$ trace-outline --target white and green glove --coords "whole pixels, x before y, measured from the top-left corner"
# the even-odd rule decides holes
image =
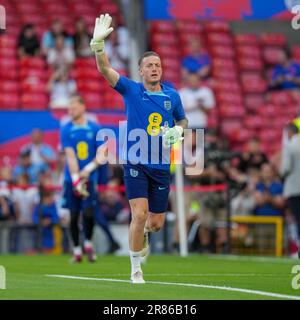
[[[169,147],[174,144],[178,142],[178,141],[182,141],[184,139],[182,135],[183,135],[183,129],[181,126],[177,126],[171,127],[165,125],[161,127],[163,139],[163,144],[165,147]]]
[[[112,19],[112,18],[109,14],[105,14],[105,15],[101,14],[99,18],[96,18],[95,22],[95,26],[93,36],[93,38],[90,43],[91,50],[96,53],[96,52],[99,53],[104,51],[104,41],[113,30],[114,29],[110,26]]]

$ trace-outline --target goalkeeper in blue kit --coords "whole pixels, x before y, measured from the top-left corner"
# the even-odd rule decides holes
[[[124,165],[124,178],[127,196],[129,200],[132,215],[132,219],[129,230],[129,242],[131,266],[131,283],[145,283],[141,267],[141,261],[149,252],[148,233],[158,231],[163,227],[168,201],[168,196],[170,188],[170,146],[183,139],[183,132],[187,125],[187,121],[179,95],[175,90],[161,83],[162,71],[161,61],[158,54],[151,51],[144,53],[139,62],[139,69],[143,82],[139,83],[122,76],[112,68],[105,52],[105,38],[114,30],[110,26],[112,19],[109,14],[105,14],[96,19],[94,33],[91,42],[91,49],[95,54],[98,70],[115,90],[122,95],[125,103],[127,122],[126,136],[132,134],[138,130],[143,130],[143,146],[147,152],[141,151],[142,157],[135,156],[132,152],[135,142],[130,139],[124,144],[122,155],[126,161]]]

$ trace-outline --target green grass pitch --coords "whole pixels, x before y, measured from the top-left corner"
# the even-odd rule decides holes
[[[175,256],[151,256],[148,261],[143,267],[146,284],[138,285],[129,284],[129,258],[112,256],[99,257],[97,263],[91,264],[85,260],[80,264],[73,265],[69,263],[69,256],[7,256],[0,256],[0,264],[6,268],[6,290],[0,290],[0,299],[104,299],[123,299],[127,300],[152,299],[156,300],[163,299],[171,300],[178,299],[284,299],[300,298],[300,290],[293,289],[291,284],[294,276],[291,272],[293,265],[300,264],[299,260],[268,258],[237,257],[233,256],[193,255],[186,258]],[[46,275],[58,275],[80,277],[80,279],[52,277]],[[117,282],[112,280],[122,280]]]

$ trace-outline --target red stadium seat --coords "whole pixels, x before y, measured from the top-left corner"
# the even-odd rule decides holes
[[[235,60],[231,59],[219,58],[214,58],[212,61],[213,66],[216,68],[221,68],[223,67],[232,68],[232,69],[236,67],[236,63]]]
[[[199,35],[200,35],[203,30],[203,28],[201,24],[197,21],[188,21],[178,20],[176,23],[177,28],[179,33],[186,33],[192,35],[196,34]]]
[[[104,104],[104,95],[99,93],[84,93],[83,91],[82,95],[84,99],[86,105],[88,109],[100,109]]]
[[[247,115],[244,119],[244,124],[246,128],[251,129],[257,129],[263,127],[265,121],[263,120],[261,116],[257,115]]]
[[[265,33],[260,36],[260,40],[263,46],[279,46],[284,47],[286,44],[286,39],[284,35],[280,33]]]
[[[159,46],[160,44],[169,45],[176,45],[178,40],[175,34],[168,34],[160,33],[156,33],[152,35],[151,40],[152,43],[155,47],[155,45]]]
[[[261,55],[261,51],[259,47],[258,46],[250,45],[240,45],[236,47],[238,57],[241,58],[247,58],[260,59]]]
[[[9,36],[5,34],[0,36],[0,48],[9,48],[16,49],[17,44],[17,40],[16,37]]]
[[[212,69],[212,73],[214,77],[218,79],[222,79],[224,81],[236,81],[238,76],[237,77],[237,73],[236,69],[227,68],[227,67],[222,68],[218,67],[219,68],[213,67]]]
[[[25,93],[21,95],[21,109],[26,110],[40,110],[47,109],[48,105],[48,97],[46,94],[30,93]]]
[[[209,50],[212,56],[215,57],[223,58],[232,59],[235,57],[235,53],[234,49],[230,46],[216,45],[209,47]]]
[[[248,93],[244,95],[244,101],[246,106],[249,111],[254,111],[258,109],[259,108],[263,107],[265,103],[265,99],[264,94],[256,93]]]
[[[263,50],[263,58],[266,64],[272,65],[281,63],[280,62],[280,57],[283,50],[282,48],[276,47],[265,47]]]
[[[21,59],[20,62],[21,67],[25,68],[40,69],[45,69],[46,67],[46,63],[44,59],[37,57],[25,57]]]
[[[219,112],[221,117],[224,118],[241,118],[245,116],[246,112],[246,110],[244,106],[243,105],[227,104],[224,103],[219,105]]]
[[[267,84],[265,80],[259,74],[253,73],[243,73],[241,77],[242,87],[245,93],[263,93],[265,92],[267,88]]]
[[[293,101],[293,97],[291,93],[287,91],[275,91],[268,93],[267,98],[268,101],[273,104],[278,105],[287,105],[292,103]]]
[[[233,40],[231,36],[227,34],[223,33],[219,33],[215,32],[213,33],[209,33],[207,36],[207,40],[209,45],[215,45],[232,46],[233,44]]]
[[[27,93],[40,93],[45,94],[47,93],[46,86],[46,82],[41,82],[39,78],[35,77],[28,77],[26,80],[25,78],[21,84],[22,93],[24,94]]]
[[[97,80],[92,80],[88,81],[82,80],[78,80],[77,83],[78,91],[84,93],[103,93],[104,89],[105,89],[101,81]]]
[[[19,94],[15,93],[0,93],[0,109],[7,109],[11,110],[18,109],[20,105],[20,99]]]
[[[259,43],[257,36],[254,34],[236,34],[235,37],[235,43],[239,45],[248,45],[257,46]]]
[[[221,92],[217,92],[216,97],[219,102],[220,103],[229,104],[242,105],[242,101],[243,101],[241,94],[233,93],[225,91]]]
[[[219,91],[226,91],[235,93],[239,93],[241,92],[241,88],[239,83],[234,81],[231,81],[229,82],[221,80],[215,79],[213,86],[214,90]]]
[[[163,33],[175,33],[176,31],[176,27],[174,23],[175,22],[167,21],[153,21],[151,24],[151,34],[158,32]]]
[[[47,73],[42,69],[33,69],[29,67],[22,67],[24,68],[20,68],[20,77],[22,80],[31,77],[33,77],[46,81],[47,77]]]
[[[224,21],[208,21],[204,23],[204,28],[206,32],[221,32],[228,33],[230,32],[230,28],[228,22]]]
[[[238,60],[238,62],[240,69],[246,71],[246,70],[253,71],[261,71],[263,68],[263,64],[261,59],[251,58],[243,58],[239,57]]]
[[[14,80],[1,80],[0,83],[0,93],[13,93],[18,94],[20,89],[19,82]]]

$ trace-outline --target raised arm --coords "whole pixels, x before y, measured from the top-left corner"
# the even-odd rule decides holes
[[[104,51],[105,47],[105,43],[104,41],[113,30],[110,26],[112,19],[109,14],[104,14],[106,15],[101,14],[99,18],[96,18],[94,31],[93,38],[90,43],[91,49],[95,54],[96,61],[98,70],[110,84],[113,88],[118,81],[120,76],[118,72],[113,69],[110,64],[108,57]]]

